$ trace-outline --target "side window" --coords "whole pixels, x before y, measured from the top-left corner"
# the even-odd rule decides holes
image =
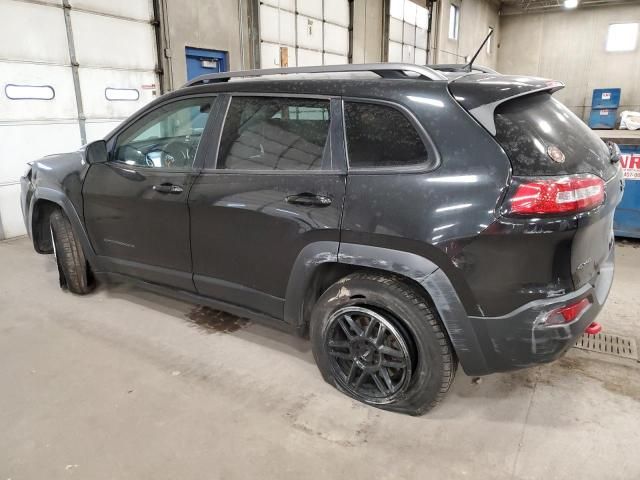
[[[323,159],[328,155],[329,143],[330,104],[328,100],[298,99],[271,97],[240,97],[232,97],[223,129],[218,158],[218,169],[255,170],[320,170],[323,165]]]
[[[134,123],[118,136],[112,160],[132,165],[156,168],[189,169],[193,165],[198,145],[208,117],[214,97],[193,98],[172,102],[154,110]]]
[[[345,102],[344,110],[349,163],[350,168],[380,168],[413,166],[427,162],[427,152],[424,144],[419,134],[409,120],[398,110],[392,107],[376,104],[353,102]]]

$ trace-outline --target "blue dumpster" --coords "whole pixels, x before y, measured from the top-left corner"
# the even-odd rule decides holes
[[[621,202],[617,208],[614,217],[614,232],[616,236],[638,238],[640,238],[640,144],[634,145],[619,143],[622,154],[621,165],[624,171],[625,183],[625,191]],[[622,142],[626,139],[615,139]]]

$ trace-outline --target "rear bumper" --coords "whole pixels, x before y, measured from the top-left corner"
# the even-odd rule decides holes
[[[469,317],[484,358],[487,372],[474,371],[474,367],[467,369],[463,363],[466,373],[479,374],[513,370],[553,361],[563,355],[576,341],[596,318],[604,305],[613,280],[614,262],[614,249],[612,248],[606,261],[601,264],[599,272],[594,282],[585,285],[578,290],[569,294],[552,298],[533,301],[504,316],[496,317]],[[584,298],[588,298],[591,304],[586,311],[571,323],[561,325],[545,326],[541,322],[547,313],[557,308],[572,304]]]

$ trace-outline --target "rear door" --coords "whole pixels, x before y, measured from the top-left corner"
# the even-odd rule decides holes
[[[219,128],[219,148],[193,186],[189,199],[194,273],[194,283],[199,293],[230,303],[256,310],[278,319],[283,318],[284,299],[292,267],[303,249],[314,242],[331,242],[328,254],[337,256],[346,175],[339,100],[326,97],[270,96],[243,95],[227,97],[227,114]]]
[[[199,147],[216,96],[197,96],[170,100],[146,113],[125,128],[109,141],[109,162],[91,165],[83,186],[85,220],[90,240],[95,250],[109,270],[153,282],[193,291],[187,198],[206,148]]]

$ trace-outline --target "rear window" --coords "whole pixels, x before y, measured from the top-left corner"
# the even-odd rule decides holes
[[[581,120],[565,106],[548,93],[538,93],[511,100],[499,106],[495,113],[496,138],[505,150],[511,161],[514,175],[523,176],[557,175],[583,173],[593,173],[606,180],[615,174],[616,168],[609,160],[609,152],[603,141]],[[547,151],[552,146],[559,148],[564,155],[564,161],[560,163],[552,160]]]
[[[405,115],[395,108],[383,105],[355,102],[345,102],[345,120],[349,162],[350,168],[382,168],[415,166],[425,163],[428,158],[425,146],[419,134]]]

